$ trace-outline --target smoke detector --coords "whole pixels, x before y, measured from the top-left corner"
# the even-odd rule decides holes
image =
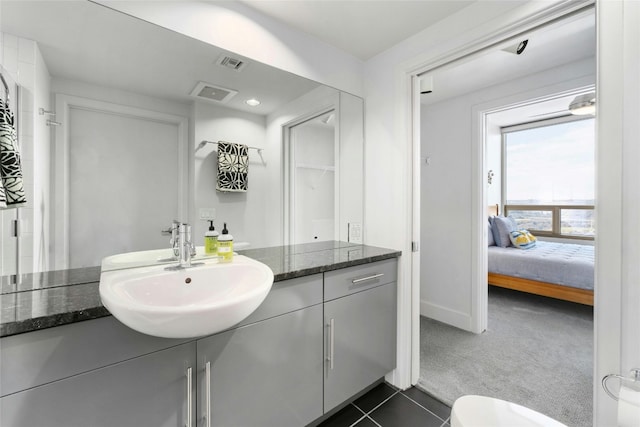
[[[199,99],[203,99],[209,101],[217,103],[226,103],[238,93],[238,91],[226,88],[212,84],[204,82],[198,82],[195,88],[191,91],[190,95]]]
[[[246,67],[247,63],[246,61],[226,55],[227,54],[222,54],[216,62],[220,66],[239,72]]]

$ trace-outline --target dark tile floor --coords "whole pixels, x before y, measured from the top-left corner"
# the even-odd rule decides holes
[[[451,408],[414,387],[405,391],[399,391],[387,384],[382,383],[322,423],[319,427],[348,427],[352,426],[365,427],[450,427],[449,420]]]

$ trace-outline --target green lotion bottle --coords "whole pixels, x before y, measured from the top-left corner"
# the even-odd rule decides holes
[[[228,232],[227,227],[225,222],[224,226],[221,234],[218,239],[218,255],[222,258],[220,258],[219,262],[224,263],[230,263],[233,259],[233,236]]]
[[[204,245],[205,255],[218,255],[218,239],[219,233],[216,231],[212,221],[208,221],[210,222],[209,230],[205,234],[204,241]]]

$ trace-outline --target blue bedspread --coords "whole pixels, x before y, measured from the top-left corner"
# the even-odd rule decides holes
[[[495,246],[488,247],[488,271],[492,273],[557,284],[577,288],[594,290],[594,246],[538,241],[536,246],[525,250],[512,247],[503,248]]]

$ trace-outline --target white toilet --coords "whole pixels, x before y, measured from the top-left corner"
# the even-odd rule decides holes
[[[468,395],[459,398],[454,402],[451,413],[451,427],[563,427],[567,426],[555,420],[535,411],[517,404],[494,398],[474,395]]]

